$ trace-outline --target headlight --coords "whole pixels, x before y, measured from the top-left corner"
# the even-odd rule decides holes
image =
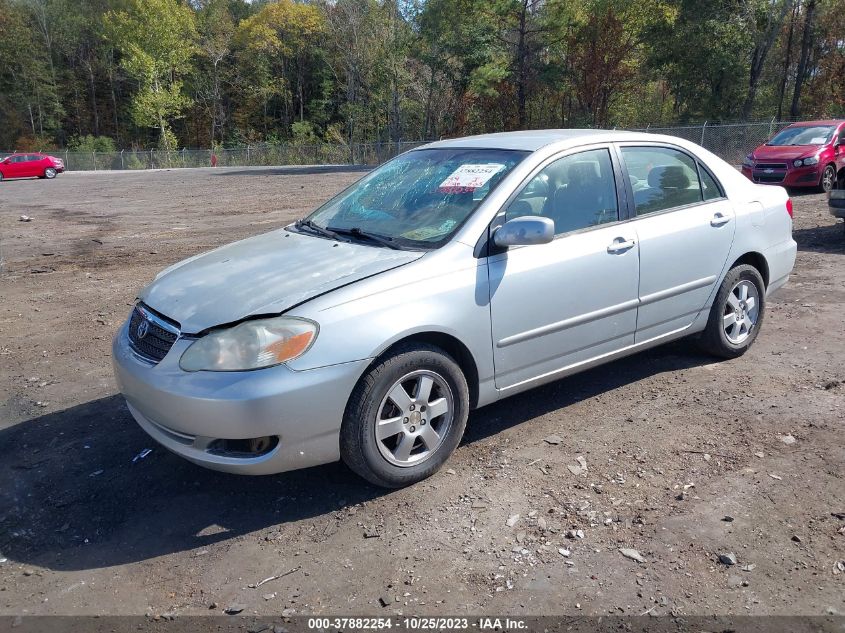
[[[818,164],[819,160],[817,157],[811,157],[802,159],[796,159],[793,163],[794,167],[806,166],[810,166]]]
[[[180,360],[180,367],[186,371],[243,371],[273,366],[295,359],[307,351],[315,339],[318,332],[317,324],[303,319],[283,317],[245,321],[233,327],[211,332],[195,341],[183,354]]]
[[[747,155],[743,161],[743,165],[747,166],[748,167],[753,167],[754,165],[754,161],[752,157],[752,155]]]

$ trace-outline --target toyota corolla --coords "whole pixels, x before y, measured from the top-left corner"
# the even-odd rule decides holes
[[[560,130],[496,134],[440,141],[406,153],[376,169],[305,218],[287,226],[187,259],[161,272],[145,289],[112,343],[116,379],[133,416],[146,432],[173,452],[206,467],[243,474],[273,473],[341,460],[369,481],[388,488],[408,485],[433,474],[459,445],[471,410],[550,381],[680,337],[693,336],[712,354],[730,359],[746,352],[760,332],[768,296],[786,282],[795,261],[790,199],[782,188],[753,184],[731,166],[695,144],[677,138],[625,132]]]

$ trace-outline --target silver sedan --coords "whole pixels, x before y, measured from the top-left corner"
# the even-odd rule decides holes
[[[556,130],[497,134],[440,141],[406,153],[376,169],[305,218],[293,224],[186,260],[163,271],[143,292],[112,344],[116,378],[131,412],[143,429],[168,449],[200,465],[235,473],[268,474],[340,460],[370,481],[387,488],[408,485],[435,473],[460,443],[470,410],[567,375],[677,338],[694,335],[707,352],[729,359],[745,353],[759,334],[768,295],[786,283],[795,259],[790,200],[783,189],[752,184],[731,166],[695,144],[671,137],[622,132]]]

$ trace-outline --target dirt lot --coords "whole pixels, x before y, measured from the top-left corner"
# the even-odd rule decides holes
[[[110,338],[129,311],[135,292],[167,264],[220,244],[270,229],[293,219],[361,174],[258,169],[64,175],[53,181],[2,182],[0,194],[0,614],[214,614],[235,603],[247,613],[358,614],[643,614],[845,614],[845,575],[836,565],[845,559],[845,327],[845,237],[818,194],[794,198],[799,258],[793,279],[770,301],[762,333],[751,352],[739,360],[717,363],[682,342],[584,373],[472,413],[465,441],[444,471],[427,481],[402,491],[384,492],[362,482],[340,464],[271,477],[249,478],[214,473],[189,464],[157,446],[135,425],[115,389],[110,370]],[[637,549],[645,563],[624,558],[619,548]],[[719,553],[735,552],[738,565],[719,564]],[[576,476],[569,470],[582,455],[587,471]],[[255,588],[262,579],[295,571]],[[147,447],[151,454],[132,462]]]

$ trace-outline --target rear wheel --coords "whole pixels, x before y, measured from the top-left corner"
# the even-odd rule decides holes
[[[410,485],[428,477],[438,470],[459,444],[465,428],[469,409],[469,398],[466,380],[458,364],[440,348],[421,344],[398,348],[375,365],[356,387],[350,398],[341,428],[340,445],[342,459],[355,472],[372,483],[383,487],[394,488]]]
[[[837,181],[837,175],[835,166],[831,164],[826,166],[822,174],[819,185],[819,188],[822,192],[827,193],[834,189]]]
[[[44,177],[48,179],[52,179],[56,177],[57,173],[56,169],[50,167],[46,169],[45,168]]]
[[[712,306],[707,325],[699,342],[706,352],[725,358],[734,358],[742,355],[750,348],[757,336],[763,320],[765,304],[765,285],[759,271],[751,265],[739,265],[729,271],[722,283]]]

